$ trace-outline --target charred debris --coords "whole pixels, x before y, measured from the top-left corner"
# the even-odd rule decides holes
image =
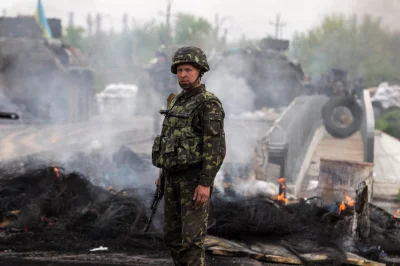
[[[34,251],[82,252],[100,246],[106,246],[113,251],[129,251],[139,254],[165,251],[161,233],[162,215],[162,205],[147,235],[141,233],[148,218],[154,189],[153,178],[155,174],[148,158],[140,157],[127,148],[122,148],[109,158],[100,154],[78,154],[74,159],[60,165],[48,165],[43,156],[37,155],[26,157],[22,160],[0,163],[0,250],[11,250],[15,252]],[[249,244],[266,241],[283,247],[306,265],[309,261],[303,254],[325,251],[324,263],[328,262],[338,265],[346,262],[346,252],[351,252],[365,258],[383,262],[391,256],[400,255],[400,220],[383,210],[367,202],[369,231],[362,237],[356,237],[354,228],[357,224],[355,212],[359,212],[359,206],[346,204],[344,211],[339,205],[322,205],[317,198],[303,199],[295,203],[287,204],[279,200],[272,200],[265,197],[253,197],[229,196],[216,189],[213,194],[208,234],[212,237],[218,237]],[[137,181],[125,186],[106,186],[106,180],[98,178],[106,176],[111,180],[117,175],[123,175],[127,178],[134,176]],[[68,172],[68,169],[83,169],[90,166],[94,168],[94,176],[85,176],[76,171]]]

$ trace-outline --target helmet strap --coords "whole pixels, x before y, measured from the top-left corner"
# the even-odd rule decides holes
[[[198,84],[201,79],[201,77],[204,73],[201,71],[199,74],[199,75],[194,82],[187,84],[183,84],[179,83],[179,86],[184,90],[189,90],[194,88]]]

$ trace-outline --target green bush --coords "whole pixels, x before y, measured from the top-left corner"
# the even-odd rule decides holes
[[[380,117],[376,120],[376,128],[398,139],[400,139],[400,109],[394,109],[396,110],[392,110],[385,113]]]

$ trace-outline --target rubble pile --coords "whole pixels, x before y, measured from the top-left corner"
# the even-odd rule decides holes
[[[382,82],[376,89],[376,90],[371,100],[373,104],[378,103],[380,104],[382,109],[385,110],[391,108],[400,108],[400,86],[398,85],[390,85],[386,82]]]
[[[281,202],[267,200],[263,197],[243,198],[245,197],[222,198],[215,194],[212,200],[212,214],[216,225],[210,229],[208,233],[231,239],[244,240],[267,239],[271,242],[283,243],[287,247],[300,253],[308,253],[323,248],[335,249],[335,256],[345,251],[351,252],[372,259],[389,254],[400,255],[400,220],[380,208],[370,204],[370,221],[371,225],[369,238],[367,242],[359,241],[352,237],[352,232],[354,212],[354,206],[341,203],[321,206],[317,197],[307,200],[301,200],[297,203],[285,205]]]
[[[67,250],[71,251],[86,249],[97,244],[105,245],[109,244],[118,249],[126,245],[129,247],[153,249],[160,244],[149,237],[142,237],[139,233],[143,228],[146,218],[144,201],[134,189],[124,190],[114,193],[93,185],[83,176],[75,172],[67,174],[60,169],[52,167],[44,167],[13,177],[9,176],[0,180],[0,214],[2,233],[0,240],[0,248],[19,251],[26,250]]]

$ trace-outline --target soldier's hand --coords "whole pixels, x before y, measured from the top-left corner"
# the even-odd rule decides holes
[[[198,207],[205,206],[207,203],[209,199],[210,195],[210,187],[202,186],[203,185],[198,185],[195,190],[193,199],[195,202],[194,207]]]
[[[160,181],[160,178],[158,177],[155,182],[155,185],[159,185]]]

